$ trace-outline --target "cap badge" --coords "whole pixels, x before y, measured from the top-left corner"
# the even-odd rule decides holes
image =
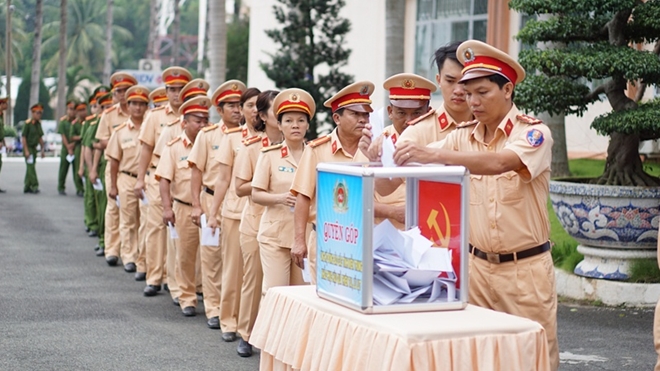
[[[361,88],[360,93],[362,95],[368,95],[369,90],[369,86],[367,85],[365,85]]]
[[[201,106],[203,107],[207,107],[207,102],[206,100],[202,100],[200,103]]]
[[[294,103],[299,101],[299,98],[297,94],[294,93],[289,96],[289,100]]]
[[[204,88],[204,84],[205,83],[201,82],[198,84],[198,88],[202,89]]]
[[[464,54],[465,62],[472,62],[475,58],[475,56],[473,50],[470,48],[466,48],[466,51],[465,49]]]
[[[232,83],[231,90],[237,91],[235,90],[238,90],[238,85],[234,83],[233,85]]]
[[[138,94],[144,94],[144,91],[141,89],[137,89],[136,92]]]
[[[173,71],[172,74],[173,77],[177,77],[181,75],[180,74],[179,71]]]
[[[413,89],[415,86],[415,84],[413,80],[409,79],[404,79],[401,84],[401,87],[407,89]]]

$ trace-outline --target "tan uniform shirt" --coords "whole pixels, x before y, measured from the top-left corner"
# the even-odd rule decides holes
[[[119,161],[119,172],[128,172],[132,174],[137,174],[139,161],[138,161],[141,148],[141,143],[138,139],[140,129],[136,127],[130,119],[127,122],[117,127],[110,138],[105,152],[107,157],[114,159]]]
[[[252,181],[252,187],[260,189],[272,194],[289,193],[298,165],[294,158],[290,155],[288,147],[284,144],[280,144],[264,148],[256,164]],[[294,229],[293,208],[285,205],[275,205],[266,207],[260,223],[258,238],[260,242],[287,248],[292,248],[294,237]]]
[[[215,124],[202,129],[199,133],[196,139],[191,152],[188,158],[190,165],[198,168],[202,173],[202,185],[214,190],[219,174],[219,163],[214,160],[226,131],[226,126],[219,124]]]
[[[305,148],[290,190],[295,195],[302,194],[310,198],[310,211],[308,219],[309,223],[316,223],[316,190],[317,176],[316,167],[318,163],[335,162],[354,162],[358,160],[344,150],[337,134],[337,128],[335,128],[328,136],[314,140]]]
[[[95,138],[98,140],[109,140],[112,134],[114,128],[125,122],[129,119],[130,115],[122,110],[120,104],[118,103],[105,110],[102,114],[98,126]]]
[[[443,139],[456,128],[457,122],[449,114],[446,110],[443,103],[441,108],[437,110],[433,110],[415,120],[411,121],[408,128],[400,135],[398,142],[402,142],[411,141],[420,145],[425,146],[431,143],[439,141]]]
[[[244,147],[242,141],[248,138],[249,133],[247,128],[241,126],[228,130],[226,135],[224,135],[218,151],[216,154],[216,161],[232,168],[232,174],[229,187],[225,196],[222,208],[221,217],[237,220],[241,220],[241,216],[246,200],[245,198],[240,198],[236,195],[235,188],[234,166],[236,157],[241,148]]]
[[[239,152],[236,160],[236,164],[233,175],[242,180],[251,182],[255,174],[256,164],[262,149],[272,145],[265,133],[260,133],[257,136],[244,140],[243,143],[245,147]],[[239,228],[240,233],[256,236],[259,229],[260,218],[264,211],[265,207],[261,205],[254,203],[251,196],[247,196],[243,214],[242,222]]]
[[[494,138],[488,144],[484,143],[485,126],[479,123],[458,129],[447,136],[444,141],[431,146],[463,152],[488,152],[496,153],[506,149],[515,152],[526,167],[518,172],[512,171],[494,176],[470,175],[470,243],[485,252],[506,253],[521,251],[548,242],[550,226],[546,207],[549,191],[552,139],[551,132],[547,126],[528,116],[521,115],[515,104],[497,128]]]
[[[155,175],[156,179],[160,181],[161,178],[168,179],[171,183],[171,195],[173,199],[177,199],[187,203],[192,203],[191,188],[190,184],[191,176],[191,170],[188,162],[188,158],[193,146],[192,142],[183,131],[181,134],[166,145],[156,170]]]
[[[167,144],[177,137],[180,136],[183,131],[183,119],[184,118],[180,117],[174,120],[167,123],[162,130],[159,136],[153,151],[154,156],[160,157],[163,151]]]
[[[154,148],[165,125],[179,118],[179,114],[168,103],[167,105],[155,108],[150,111],[148,115],[146,115],[140,131],[139,138],[140,141]],[[155,167],[158,165],[158,158],[153,152],[150,166]]]

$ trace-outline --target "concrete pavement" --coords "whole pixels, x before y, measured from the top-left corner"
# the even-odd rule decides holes
[[[25,164],[13,161],[4,163],[0,177],[0,187],[9,191],[0,197],[0,370],[238,370],[258,370],[258,353],[248,360],[237,357],[235,350],[237,343],[222,343],[219,331],[206,329],[202,305],[198,306],[198,317],[185,318],[166,294],[147,299],[142,296],[143,282],[137,282],[120,267],[109,268],[103,259],[94,256],[93,247],[96,241],[86,236],[82,219],[82,199],[73,195],[73,184],[69,176],[67,185],[68,197],[57,196],[56,186],[58,163],[37,161],[37,170],[42,192],[38,195],[22,194]],[[652,370],[656,358],[652,338],[653,309],[619,308],[584,306],[573,303],[561,303],[559,307],[559,341],[561,356],[561,370],[576,371],[599,370]]]

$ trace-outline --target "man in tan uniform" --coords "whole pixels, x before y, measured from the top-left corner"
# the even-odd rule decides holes
[[[192,209],[192,199],[190,183],[191,171],[189,167],[188,158],[198,132],[208,125],[208,112],[210,105],[209,97],[199,96],[184,103],[180,108],[185,127],[181,135],[169,142],[163,152],[156,171],[156,177],[159,181],[163,210],[163,222],[176,230],[178,237],[175,241],[176,261],[175,274],[180,293],[178,299],[184,316],[196,316],[197,300],[195,278],[195,267],[199,243],[199,231],[197,226],[192,223],[191,215]]]
[[[239,239],[239,227],[241,215],[246,200],[237,196],[235,190],[235,179],[233,175],[233,166],[238,150],[243,147],[242,140],[247,139],[249,135],[249,128],[238,126],[240,119],[240,96],[248,89],[243,83],[237,80],[229,80],[216,89],[212,98],[213,105],[219,107],[224,124],[231,127],[223,138],[218,152],[215,159],[219,164],[219,176],[214,188],[213,203],[208,215],[216,215],[222,204],[221,220],[222,226],[221,242],[222,262],[222,285],[220,305],[220,323],[223,340],[229,342],[235,341],[236,337],[242,280],[242,257]],[[217,218],[208,218],[208,226],[214,229],[218,227]]]
[[[322,137],[310,142],[304,151],[291,187],[291,192],[297,197],[294,213],[294,242],[291,252],[294,263],[299,267],[304,268],[304,258],[308,257],[310,271],[312,283],[316,282],[316,184],[317,177],[316,164],[324,162],[355,162],[362,131],[369,122],[369,113],[372,112],[370,96],[374,90],[374,84],[365,80],[348,85],[324,103],[325,107],[331,108],[333,120],[337,126],[330,135]],[[305,240],[307,228],[307,223],[312,223],[313,227],[308,241]]]
[[[155,108],[156,108],[167,105],[169,101],[169,99],[167,93],[166,87],[161,86],[155,89],[149,94],[149,98],[154,107]]]
[[[553,265],[549,241],[550,226],[546,207],[550,174],[552,139],[549,128],[537,119],[521,114],[513,102],[514,87],[524,79],[525,71],[514,59],[493,47],[479,41],[469,40],[460,45],[457,53],[460,61],[464,63],[463,76],[460,81],[465,85],[466,97],[476,120],[462,124],[442,141],[425,147],[412,143],[400,144],[395,153],[395,161],[399,165],[415,162],[465,166],[471,172],[470,213],[469,301],[473,304],[535,320],[544,326],[548,339],[551,368],[557,370],[559,363],[556,316],[557,302]]]
[[[144,290],[144,296],[154,296],[161,288],[161,284],[165,283],[167,275],[166,265],[167,243],[167,233],[166,226],[162,222],[162,212],[159,188],[159,183],[155,178],[154,174],[159,158],[153,152],[154,146],[158,140],[164,126],[168,123],[179,118],[179,108],[182,103],[179,99],[179,94],[182,88],[192,77],[188,71],[180,67],[171,67],[162,72],[162,77],[165,84],[166,93],[169,103],[151,110],[141,128],[139,138],[142,145],[139,157],[138,176],[134,191],[135,195],[141,199],[144,193],[147,198],[148,206],[146,218],[147,222],[145,234],[146,254],[146,286]],[[170,289],[178,296],[176,282],[169,282]]]
[[[126,93],[130,118],[115,129],[109,141],[105,152],[110,161],[110,173],[109,196],[112,203],[119,199],[120,213],[119,227],[121,238],[121,252],[107,250],[108,254],[114,255],[119,253],[126,272],[136,272],[136,280],[144,279],[146,268],[145,263],[144,244],[139,244],[145,232],[146,220],[146,206],[133,192],[134,187],[137,180],[138,158],[140,151],[140,144],[138,137],[145,113],[148,108],[148,88],[137,85],[128,89]]]
[[[221,224],[221,216],[219,211],[212,215],[210,211],[213,203],[214,189],[220,175],[220,164],[216,159],[223,137],[229,133],[240,131],[239,121],[232,120],[232,112],[228,110],[221,110],[219,106],[215,108],[222,117],[220,123],[206,127],[198,135],[188,160],[192,169],[191,187],[193,204],[192,221],[199,226],[201,214],[205,214],[207,219],[214,218],[217,224]],[[204,305],[207,318],[207,326],[212,329],[220,329],[220,300],[222,280],[222,252],[220,246],[214,246],[200,245],[202,282],[204,297]],[[220,94],[218,89],[215,93]]]
[[[103,151],[107,147],[108,141],[112,133],[113,129],[125,122],[130,116],[127,112],[127,105],[125,93],[128,88],[137,84],[136,79],[130,74],[123,72],[117,72],[110,77],[113,98],[119,102],[103,112],[101,116],[95,136],[98,141],[98,148],[94,150],[93,166],[90,172],[90,178],[94,183],[99,176],[105,176],[105,185],[110,185],[110,174],[109,169],[103,174],[98,174],[99,164],[103,156]],[[119,233],[119,209],[115,202],[108,202],[105,211],[105,236],[104,240],[106,261],[109,266],[115,266],[118,261],[118,256],[113,254],[119,254],[121,241]],[[109,199],[109,188],[105,190]]]

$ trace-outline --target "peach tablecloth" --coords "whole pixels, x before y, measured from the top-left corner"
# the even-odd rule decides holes
[[[315,292],[315,286],[271,287],[262,304],[249,342],[261,350],[260,370],[346,371],[363,370],[427,371],[434,370],[541,371],[550,370],[545,330],[534,321],[469,305],[466,310],[395,314],[362,314],[318,297]]]

